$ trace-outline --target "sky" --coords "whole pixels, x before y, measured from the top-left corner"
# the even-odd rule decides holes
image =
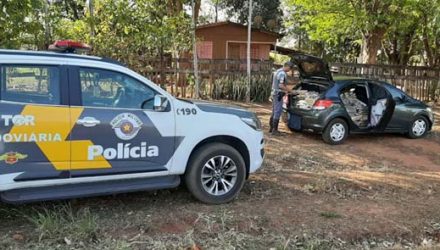
[[[212,0],[202,0],[202,3],[200,11],[200,16],[204,16],[208,17],[208,19],[209,23],[213,23],[215,19],[215,8],[213,4],[212,5]],[[219,14],[218,19],[219,22],[228,20],[227,19],[226,14],[224,10],[219,10]],[[192,12],[190,5],[185,8],[185,11],[189,14],[193,13]]]
[[[202,2],[201,15],[213,17],[212,18],[213,21],[215,18],[215,8],[211,0],[202,0]],[[219,21],[226,21],[226,15],[225,11],[220,10],[219,13],[219,18],[218,16]]]

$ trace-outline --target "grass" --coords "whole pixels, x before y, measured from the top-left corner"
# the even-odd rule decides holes
[[[35,210],[29,215],[24,216],[35,226],[38,237],[38,241],[64,242],[69,245],[76,241],[89,242],[93,242],[96,238],[98,231],[97,220],[97,216],[91,213],[89,209],[81,209],[76,212],[69,203],[58,205],[50,207],[45,207],[39,210]]]
[[[321,217],[323,217],[327,219],[341,218],[343,216],[335,212],[331,211],[324,211],[319,213]]]

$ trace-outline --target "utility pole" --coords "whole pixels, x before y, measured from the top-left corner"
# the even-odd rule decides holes
[[[198,63],[197,47],[196,38],[196,20],[195,13],[196,15],[195,6],[195,2],[196,1],[192,0],[192,32],[193,52],[193,62],[195,85],[195,98],[198,99],[199,99],[199,84]]]
[[[252,22],[252,0],[249,0],[249,5],[248,24],[248,33],[247,52],[247,79],[248,77],[246,92],[246,102],[250,102],[250,97],[251,77],[251,42]]]

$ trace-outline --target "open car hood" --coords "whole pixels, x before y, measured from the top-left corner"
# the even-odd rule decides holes
[[[329,68],[328,64],[321,59],[310,55],[302,54],[293,54],[291,57],[292,62],[297,66],[299,72],[302,79],[307,79],[322,80],[333,81],[332,75]]]

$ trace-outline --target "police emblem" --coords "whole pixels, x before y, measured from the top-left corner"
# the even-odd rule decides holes
[[[136,115],[129,113],[122,113],[115,117],[110,123],[117,137],[123,140],[130,140],[134,138],[138,133],[142,127],[143,123]]]
[[[0,161],[4,161],[6,164],[10,164],[11,165],[17,163],[18,161],[19,160],[27,158],[27,155],[15,152],[9,152],[0,156]]]

